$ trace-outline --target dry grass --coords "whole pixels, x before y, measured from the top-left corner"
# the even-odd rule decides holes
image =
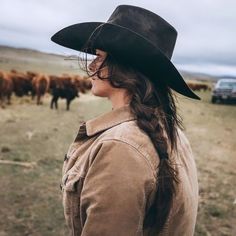
[[[44,106],[36,106],[32,101],[25,98],[21,99],[13,98],[13,104],[0,112],[0,159],[19,162],[37,162],[35,166],[31,168],[15,165],[0,165],[0,184],[1,188],[0,197],[1,202],[0,215],[0,236],[13,236],[32,235],[36,236],[59,235],[68,235],[64,222],[59,185],[61,176],[61,170],[64,154],[76,133],[80,122],[112,109],[107,100],[93,97],[88,94],[82,96],[71,104],[71,111],[67,112],[65,108],[65,101],[61,100],[57,111],[49,109],[49,96],[45,100]],[[180,111],[183,117],[187,135],[192,145],[198,167],[200,187],[200,200],[199,211],[195,236],[206,235],[236,235],[236,201],[236,187],[236,106],[230,105],[210,104],[210,92],[202,92],[198,94],[203,98],[202,102],[181,98],[179,104]]]
[[[81,97],[72,103],[70,112],[65,111],[65,101],[59,101],[59,111],[49,109],[49,97],[46,98],[43,106],[37,106],[29,98],[13,99],[13,105],[4,109],[0,109],[0,159],[20,163],[37,163],[30,168],[18,165],[0,165],[0,199],[1,203],[0,212],[0,236],[19,236],[32,235],[37,236],[68,235],[64,222],[59,185],[61,176],[61,170],[64,154],[76,133],[80,122],[112,109],[107,100],[81,94]],[[180,111],[183,117],[187,135],[190,140],[197,163],[200,187],[200,203],[195,236],[211,236],[236,235],[236,190],[235,186],[236,180],[236,106],[228,105],[210,104],[210,92],[200,92],[199,95],[204,99],[200,102],[181,98],[179,105]],[[16,69],[22,71],[28,70],[51,74],[72,73],[81,73],[77,61],[65,61],[64,57],[27,50],[0,47],[0,70],[7,70]],[[207,82],[208,86],[212,84],[211,80]],[[200,81],[197,77],[195,82]],[[196,78],[191,75],[191,79]]]
[[[200,203],[196,231],[196,235],[213,235],[236,235],[236,201],[236,188],[235,190],[236,177],[236,106],[230,105],[224,105],[220,104],[216,105],[210,104],[210,92],[203,92],[198,94],[203,98],[203,102],[194,102],[186,101],[180,104],[183,116],[185,120],[186,133],[190,140],[195,156],[198,168],[200,187]]]

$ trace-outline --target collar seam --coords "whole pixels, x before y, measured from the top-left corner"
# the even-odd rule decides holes
[[[87,126],[86,125],[86,130],[87,136],[92,136],[96,134],[111,128],[116,126],[122,123],[129,121],[135,120],[135,118],[133,117],[127,117],[129,118],[125,118],[121,120],[112,122],[106,125],[100,127],[94,130],[91,131],[93,132],[88,132]]]

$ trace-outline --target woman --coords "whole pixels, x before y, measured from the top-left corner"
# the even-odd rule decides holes
[[[143,235],[193,235],[196,220],[198,199],[198,186],[196,168],[189,143],[181,129],[181,123],[177,115],[172,89],[181,94],[194,99],[200,99],[188,87],[170,60],[173,52],[177,34],[176,30],[159,16],[145,9],[133,6],[123,5],[117,7],[106,23],[98,22],[81,23],[64,28],[52,37],[53,41],[63,46],[96,55],[96,59],[87,67],[92,79],[92,93],[97,96],[106,97],[112,102],[112,111],[88,121],[80,126],[79,131],[66,156],[63,168],[62,186],[64,211],[66,220],[72,235],[92,236],[97,235],[101,236],[112,235],[122,236]]]

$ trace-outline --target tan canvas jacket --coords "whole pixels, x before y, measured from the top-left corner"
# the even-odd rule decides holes
[[[62,189],[64,212],[65,218],[71,234],[69,235],[78,236],[132,236],[151,235],[143,226],[145,214],[151,205],[155,196],[157,182],[156,175],[159,159],[149,137],[137,127],[135,118],[131,114],[128,105],[124,107],[111,111],[94,119],[88,121],[80,126],[79,132],[74,141],[71,145],[65,158],[63,168]],[[198,196],[198,184],[195,164],[189,143],[183,133],[179,131],[180,139],[178,143],[178,155],[174,156],[179,173],[179,178],[181,182],[178,186],[177,195],[167,223],[163,235],[178,236],[189,236],[193,235],[196,220]]]

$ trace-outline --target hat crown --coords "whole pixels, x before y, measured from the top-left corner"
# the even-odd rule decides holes
[[[177,36],[177,32],[173,26],[172,26],[166,21],[162,18],[156,14],[145,9],[139,7],[126,5],[119,5],[115,10],[110,17],[107,22],[127,28],[132,31],[140,35],[147,40],[157,47],[168,59],[171,59],[176,41]]]
[[[127,5],[120,5],[115,10],[110,17],[107,22],[87,22],[71,25],[62,29],[52,36],[51,40],[58,44],[75,50],[95,54],[95,49],[100,49],[112,54],[118,60],[128,64],[148,77],[155,85],[159,86],[159,81],[164,83],[177,92],[191,98],[200,99],[188,86],[180,74],[170,60],[173,52],[177,36],[177,32],[175,28],[158,15],[145,9],[139,7]]]

